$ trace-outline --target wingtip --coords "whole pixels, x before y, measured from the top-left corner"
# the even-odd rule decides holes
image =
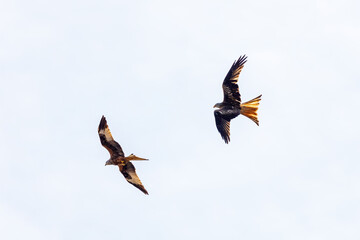
[[[221,136],[225,143],[228,144],[230,141],[230,136],[226,135],[222,136],[224,135]]]
[[[150,195],[149,194],[145,188],[143,186],[141,187],[136,186],[138,189],[146,195]]]
[[[245,54],[241,55],[240,55],[239,59],[243,58],[244,59],[248,58],[247,57],[247,55]]]
[[[240,66],[246,63],[247,62],[247,58],[246,54],[242,55],[241,55],[236,62],[237,62],[239,66]]]
[[[107,122],[105,117],[104,116],[103,114],[99,124],[98,131],[98,133],[101,129],[105,129],[106,127]]]

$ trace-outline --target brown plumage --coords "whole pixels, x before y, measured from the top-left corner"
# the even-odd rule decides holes
[[[127,157],[126,158],[121,147],[113,138],[107,124],[106,117],[102,116],[98,129],[98,133],[100,138],[101,144],[109,151],[110,155],[110,160],[106,161],[105,165],[117,165],[120,171],[124,176],[127,181],[134,186],[142,191],[143,193],[148,194],[147,190],[145,189],[136,173],[135,168],[130,161],[141,160],[147,160],[149,159],[140,158],[132,154]]]
[[[214,114],[217,128],[223,139],[227,144],[230,140],[230,123],[231,119],[235,118],[241,114],[249,118],[253,121],[259,126],[259,122],[257,118],[257,112],[259,103],[261,99],[261,95],[245,103],[241,103],[241,95],[240,95],[237,82],[242,69],[247,60],[247,56],[244,55],[239,57],[238,61],[235,61],[227,74],[224,80],[222,85],[224,96],[223,102],[215,104],[214,107],[219,108],[214,111]]]

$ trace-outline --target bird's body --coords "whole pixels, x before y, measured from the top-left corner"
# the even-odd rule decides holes
[[[249,118],[253,121],[258,125],[257,112],[258,106],[261,99],[261,95],[245,103],[241,103],[241,95],[240,95],[237,83],[238,81],[239,75],[246,62],[247,57],[245,56],[240,56],[238,60],[234,62],[228,73],[225,78],[222,85],[224,96],[223,102],[215,104],[214,107],[217,108],[214,112],[215,119],[217,128],[223,139],[227,144],[230,140],[230,123],[231,119],[235,118],[241,114]]]
[[[140,158],[132,154],[127,157],[125,157],[121,147],[113,138],[110,131],[106,120],[103,115],[98,128],[98,133],[100,138],[101,144],[109,151],[110,155],[110,159],[106,161],[105,165],[117,165],[120,171],[128,182],[136,187],[142,191],[143,193],[148,194],[148,193],[142,184],[139,178],[136,173],[135,168],[130,161],[141,160],[149,160],[144,158]]]
[[[240,107],[228,106],[223,106],[223,107],[216,110],[214,112],[215,115],[220,116],[226,120],[229,121],[234,118],[236,118],[239,114],[240,116]]]

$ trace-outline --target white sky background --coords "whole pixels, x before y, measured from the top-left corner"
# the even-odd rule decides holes
[[[223,239],[317,239],[360,239],[360,195],[359,104],[360,1],[191,1],[14,1],[0,2],[0,164],[0,235],[1,239]],[[241,115],[231,122],[231,144],[225,145],[216,129],[212,105],[222,101],[221,84],[233,61],[243,54],[248,54],[248,61],[240,76],[239,83],[243,101],[263,94],[259,112],[260,128]],[[104,166],[109,154],[100,144],[96,129],[103,113],[107,118],[113,136],[122,146],[125,154],[134,153],[151,161],[135,163],[138,175],[149,192],[148,197],[126,182],[116,167]]]

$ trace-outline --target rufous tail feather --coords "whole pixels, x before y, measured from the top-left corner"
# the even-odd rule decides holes
[[[241,114],[247,117],[253,121],[258,125],[259,125],[259,122],[257,117],[257,113],[258,107],[260,103],[261,97],[263,95],[259,95],[259,96],[251,100],[241,104],[240,114]]]
[[[149,160],[147,159],[138,157],[133,154],[132,154],[127,157],[125,157],[125,159],[130,161],[139,160]]]

